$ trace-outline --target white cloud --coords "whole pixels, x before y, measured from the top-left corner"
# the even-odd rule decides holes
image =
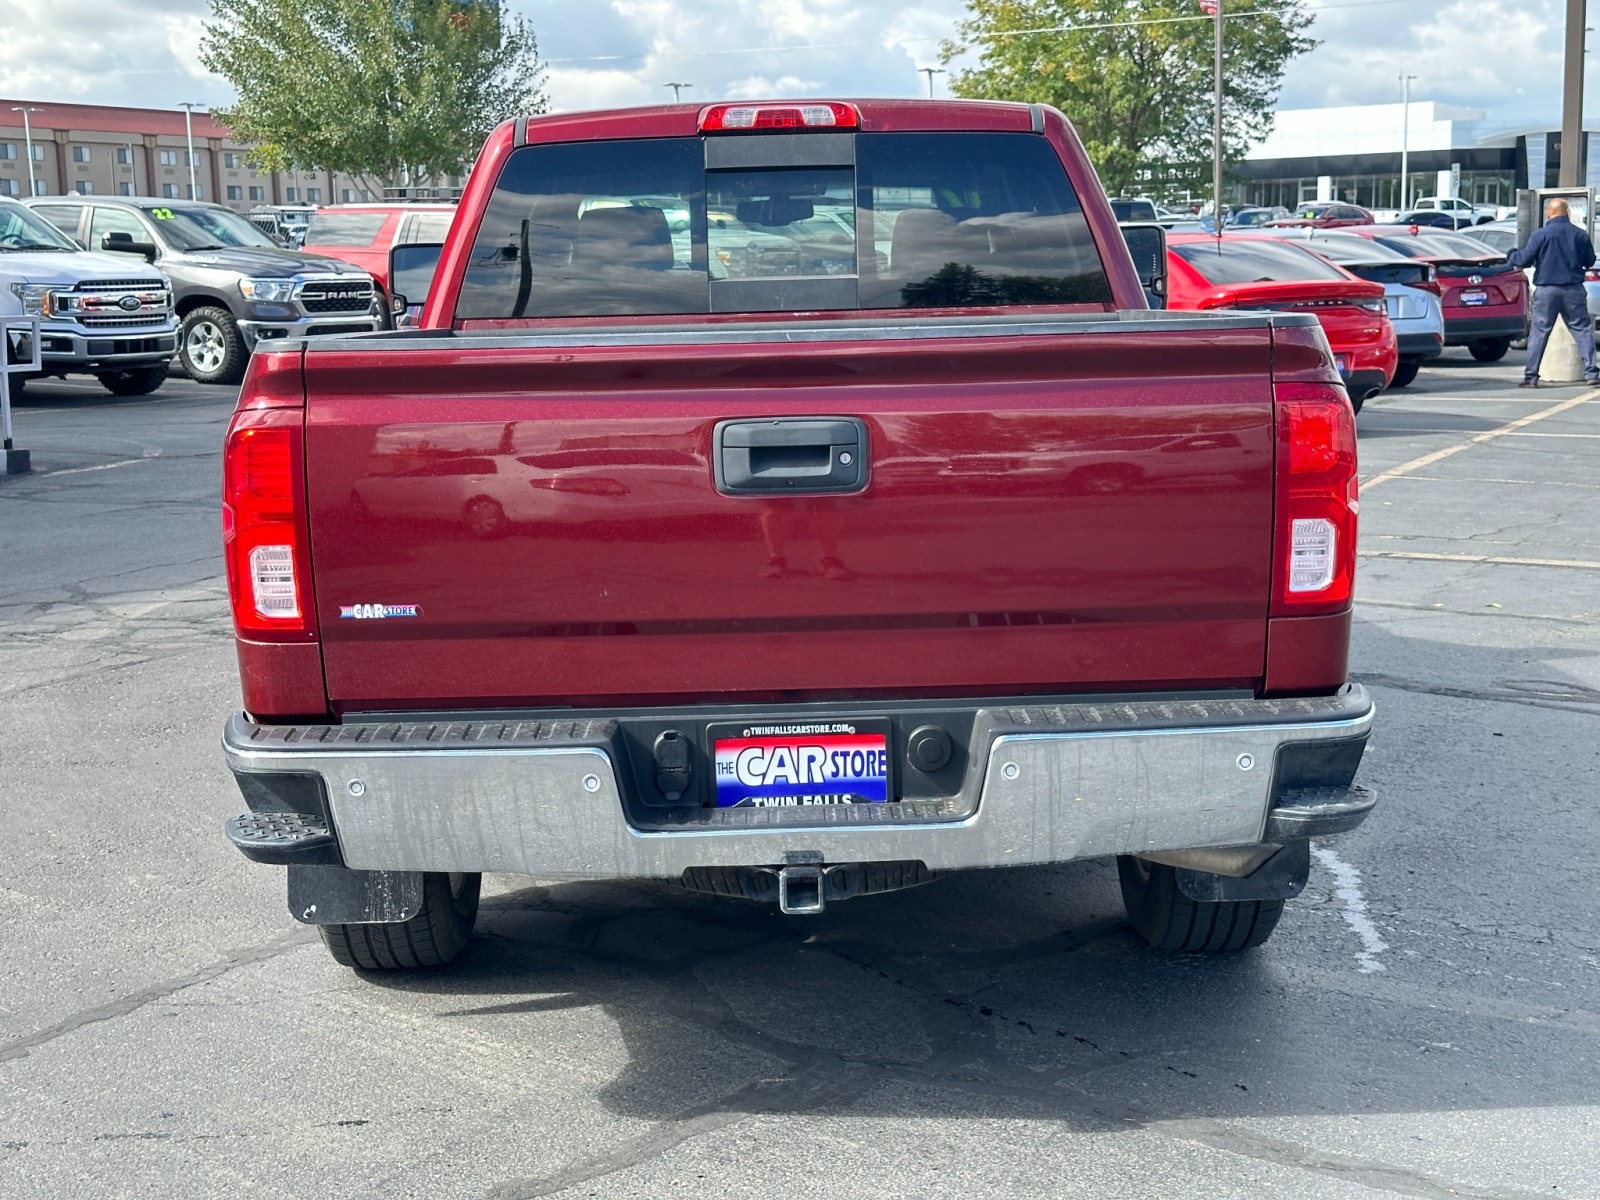
[[[967,7],[959,0],[694,0],[505,0],[531,21],[550,67],[548,90],[554,108],[567,111],[669,100],[668,79],[693,83],[685,96],[701,102],[773,94],[836,96],[926,95],[927,80],[917,69],[937,66],[939,41],[952,36]],[[1559,121],[1564,0],[1309,0],[1322,47],[1291,65],[1281,99],[1283,108],[1396,100],[1400,72],[1417,75],[1411,95],[1486,110],[1491,124],[1555,125]],[[220,106],[233,98],[230,87],[200,66],[197,52],[207,0],[0,0],[0,96],[169,107],[184,99]],[[935,76],[936,93],[948,94],[948,77]]]

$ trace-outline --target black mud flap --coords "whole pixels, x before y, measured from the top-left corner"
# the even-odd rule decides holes
[[[1309,838],[1296,838],[1286,841],[1276,853],[1248,876],[1233,877],[1185,868],[1176,868],[1176,883],[1182,894],[1194,901],[1207,903],[1286,900],[1299,895],[1306,885],[1309,875]]]
[[[421,912],[424,900],[424,875],[420,872],[356,870],[341,866],[292,864],[288,865],[288,905],[292,916],[302,923],[316,925],[343,924],[387,924],[407,921]]]

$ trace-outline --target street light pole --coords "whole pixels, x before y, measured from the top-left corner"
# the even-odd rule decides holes
[[[1220,239],[1223,231],[1224,211],[1222,192],[1223,165],[1224,93],[1223,73],[1224,69],[1224,0],[1215,0],[1214,73],[1215,101],[1214,125],[1213,214],[1215,234]]]
[[[947,73],[941,68],[920,68],[917,70],[927,76],[928,90],[928,97],[933,98],[934,93],[933,78],[935,74],[940,74]]]
[[[1417,76],[1402,73],[1399,78],[1402,85],[1402,121],[1401,186],[1402,212],[1409,211],[1410,203],[1408,161],[1409,127],[1409,84]]]
[[[185,110],[185,117],[187,153],[189,176],[189,196],[191,200],[198,198],[196,184],[194,146],[192,132],[192,110],[200,105],[196,102],[180,102],[178,106]]]
[[[30,196],[37,195],[37,190],[35,179],[33,145],[31,133],[30,113],[42,111],[41,107],[33,106],[12,106],[12,110],[22,114],[25,132],[27,166]]]
[[[692,88],[694,84],[687,82],[683,82],[667,81],[663,86],[672,88],[674,92],[674,103],[681,102],[681,90],[687,88]]]
[[[1562,188],[1576,188],[1583,183],[1584,152],[1583,107],[1585,22],[1586,18],[1586,0],[1567,0],[1567,17],[1561,150],[1558,183]]]

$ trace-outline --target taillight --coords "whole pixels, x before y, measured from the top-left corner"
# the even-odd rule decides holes
[[[700,113],[699,126],[700,132],[740,132],[772,130],[821,129],[853,129],[859,127],[859,113],[853,105],[835,102],[805,102],[778,104],[719,104],[708,107]]]
[[[1596,270],[1592,268],[1584,271],[1584,282],[1600,282],[1600,270]]]
[[[310,641],[317,635],[311,596],[301,462],[303,410],[292,408],[246,408],[236,412],[228,431],[224,452],[223,539],[230,599],[236,630],[241,637],[262,641]]]
[[[1328,383],[1279,383],[1275,389],[1278,430],[1277,541],[1273,615],[1308,615],[1341,611],[1351,603],[1354,579],[1358,504],[1356,437],[1354,411],[1344,390]]]

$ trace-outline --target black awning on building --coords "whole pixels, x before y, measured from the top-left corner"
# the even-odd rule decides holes
[[[1335,176],[1398,174],[1401,168],[1401,154],[1397,151],[1392,153],[1316,156],[1303,158],[1246,160],[1230,166],[1230,174],[1243,180],[1270,180]],[[1514,171],[1520,166],[1517,146],[1416,151],[1409,154],[1407,168],[1414,174],[1450,169],[1453,164],[1459,163],[1463,171]]]

